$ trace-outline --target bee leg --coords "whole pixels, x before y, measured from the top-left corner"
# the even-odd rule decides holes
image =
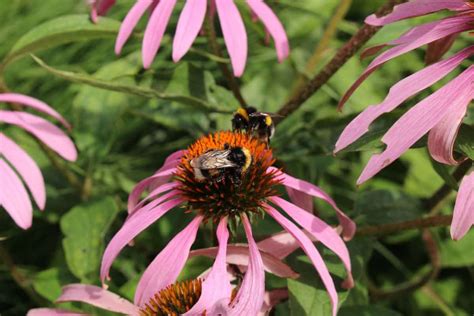
[[[242,174],[241,169],[235,169],[229,172],[229,178],[231,182],[235,185],[240,185],[242,181],[241,178]]]

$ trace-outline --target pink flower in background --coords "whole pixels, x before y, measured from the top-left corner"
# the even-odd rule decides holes
[[[274,218],[297,242],[310,258],[329,294],[334,316],[337,310],[338,298],[334,283],[320,254],[307,234],[313,237],[330,249],[343,261],[347,271],[346,286],[350,288],[353,284],[349,254],[344,242],[335,229],[307,211],[277,196],[276,187],[280,185],[326,201],[335,209],[342,226],[344,238],[349,239],[354,235],[355,225],[336,205],[332,199],[318,187],[304,181],[292,177],[271,166],[273,162],[271,149],[257,139],[241,133],[227,132],[220,132],[200,139],[185,151],[181,151],[171,155],[154,175],[138,183],[130,195],[128,205],[129,216],[121,228],[111,240],[104,253],[101,269],[101,278],[103,282],[108,278],[110,267],[120,251],[141,232],[172,209],[181,205],[195,214],[191,223],[173,238],[146,269],[139,283],[135,297],[135,303],[139,305],[149,300],[154,292],[153,287],[159,284],[172,284],[178,276],[188,258],[200,224],[208,220],[218,223],[217,235],[219,244],[214,265],[202,284],[202,294],[199,300],[189,313],[194,315],[207,311],[215,310],[230,315],[256,315],[264,301],[264,261],[258,246],[253,238],[249,216],[267,214]],[[216,182],[210,181],[201,181],[196,178],[190,161],[210,150],[221,150],[226,147],[246,149],[251,157],[251,162],[238,185],[227,181]],[[226,268],[228,232],[227,225],[229,220],[242,222],[247,239],[249,251],[248,266],[242,283],[234,299],[231,299],[231,287]],[[284,211],[304,229],[301,229],[281,214],[278,209]],[[142,193],[149,191],[148,195],[141,200]]]
[[[44,180],[42,174],[34,160],[20,147],[4,133],[0,133],[0,204],[7,212],[19,227],[26,229],[32,225],[32,206],[25,184],[29,190],[39,209],[43,210],[45,206],[46,196]],[[76,160],[77,156],[76,148],[70,138],[59,128],[41,117],[21,111],[0,110],[0,123],[15,125],[30,133],[65,159],[72,161]],[[43,102],[24,95],[12,93],[2,93],[0,97],[0,102],[17,103],[44,113],[58,120],[65,128],[70,129],[69,125],[59,113]]]
[[[130,10],[123,22],[118,35],[115,48],[116,53],[119,54],[140,19],[147,10],[152,11],[146,28],[143,43],[142,52],[143,64],[146,69],[150,67],[158,51],[169,20],[177,0],[138,0]],[[225,42],[231,61],[235,77],[243,74],[247,58],[247,35],[243,21],[234,0],[211,0],[211,12],[217,12]],[[209,0],[187,0],[179,18],[173,42],[173,50],[172,57],[175,62],[179,61],[188,51],[201,29],[205,18]],[[289,54],[289,45],[285,30],[277,17],[268,5],[262,0],[247,0],[246,2],[253,14],[262,21],[266,29],[274,40],[278,59],[281,63]],[[107,9],[114,1],[98,1]]]
[[[474,66],[469,66],[466,70],[429,96],[419,102],[404,114],[388,131],[381,140],[388,146],[383,152],[372,156],[357,182],[360,185],[398,158],[418,140],[428,132],[428,148],[431,155],[438,162],[454,166],[459,163],[453,156],[453,150],[458,131],[474,94]],[[427,56],[430,62],[438,61],[449,48],[458,34],[474,30],[474,9],[469,2],[458,0],[415,0],[395,7],[392,13],[384,17],[369,16],[366,20],[368,24],[380,26],[404,19],[427,14],[446,9],[452,12],[451,16],[414,27],[386,45],[380,45],[373,51],[377,51],[386,46],[393,46],[375,58],[361,76],[341,99],[340,106],[344,104],[359,85],[373,72],[389,60],[422,46],[428,44]],[[393,86],[383,102],[369,107],[361,113],[344,129],[335,146],[335,152],[342,150],[367,132],[371,123],[383,114],[393,110],[406,100],[437,82],[459,67],[462,62],[471,57],[474,52],[474,46],[470,46],[445,59],[434,63],[402,80]],[[455,207],[451,233],[454,239],[459,239],[473,223],[474,209],[472,194],[474,188],[471,174],[462,181]]]

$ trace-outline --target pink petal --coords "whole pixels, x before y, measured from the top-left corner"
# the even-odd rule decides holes
[[[201,315],[204,311],[208,310],[222,300],[227,300],[231,297],[232,291],[230,280],[227,273],[226,256],[227,258],[227,245],[229,234],[227,227],[227,218],[224,218],[220,220],[217,230],[217,236],[219,244],[216,259],[210,272],[202,283],[202,290],[201,295],[197,303],[186,313],[184,315],[188,316],[195,315]]]
[[[243,73],[245,68],[247,57],[248,47],[246,30],[240,14],[233,0],[215,0],[218,15],[225,42],[231,61],[235,77],[240,77]]]
[[[413,28],[404,34],[398,39],[391,42],[390,45],[398,45],[380,54],[377,58],[373,60],[363,73],[348,90],[341,99],[339,103],[339,107],[340,109],[343,105],[362,82],[373,72],[386,62],[392,59],[417,48],[452,34],[459,33],[471,29],[472,18],[468,16],[457,16],[421,25]]]
[[[157,220],[171,209],[183,202],[183,199],[172,199],[174,200],[167,201],[159,205],[152,209],[145,209],[143,208],[137,211],[126,221],[118,232],[114,236],[107,246],[104,252],[101,266],[100,275],[103,283],[108,276],[110,268],[114,260],[122,249],[141,232]]]
[[[187,0],[185,5],[181,13],[174,38],[172,55],[174,61],[177,62],[185,55],[192,45],[202,27],[206,12],[207,0]]]
[[[474,172],[471,172],[470,174],[464,177],[460,185],[455,204],[451,226],[451,236],[453,240],[458,240],[464,237],[464,236],[469,230],[472,225],[474,225]]]
[[[265,293],[264,302],[260,312],[259,312],[258,316],[264,316],[269,315],[269,313],[272,309],[274,306],[278,304],[284,300],[288,299],[289,294],[287,289],[276,289]]]
[[[175,282],[185,263],[188,257],[190,249],[195,240],[198,229],[203,217],[199,215],[184,229],[173,238],[146,269],[138,284],[135,296],[135,303],[141,306],[148,302],[150,298],[159,291],[163,289],[167,286]]]
[[[285,231],[282,231],[271,236],[263,240],[258,242],[258,247],[262,252],[266,252],[279,259],[283,259],[285,258],[296,250],[300,248],[299,244],[295,238],[289,233]]]
[[[312,196],[300,191],[294,189],[290,187],[285,187],[286,190],[290,199],[294,204],[311,213],[313,213],[313,198]]]
[[[160,44],[170,18],[172,12],[176,4],[176,0],[161,0],[156,7],[153,12],[146,28],[143,41],[142,54],[144,68],[149,68],[151,65],[155,56],[158,51]]]
[[[139,309],[130,302],[114,293],[93,285],[75,284],[71,284],[62,288],[62,295],[55,301],[59,303],[66,302],[83,302],[100,308],[109,311],[130,315],[139,315]]]
[[[98,0],[97,3],[97,11],[98,15],[102,16],[106,14],[109,9],[116,3],[116,0]]]
[[[120,54],[123,47],[131,35],[138,22],[145,12],[150,6],[152,4],[152,0],[138,0],[133,6],[127,14],[121,25],[116,41],[115,46],[115,52],[117,55]]]
[[[18,226],[23,229],[27,229],[31,226],[33,214],[32,213],[32,206],[27,192],[21,181],[16,174],[4,160],[0,158],[0,204],[7,212]]]
[[[465,108],[472,98],[474,93],[472,83],[474,76],[474,68],[472,65],[460,75],[438,90],[414,106],[399,119],[389,130],[381,140],[387,145],[383,152],[372,156],[357,182],[359,184],[363,183],[398,158],[412,145],[426,133],[440,122],[449,113],[460,107]]]
[[[340,210],[330,196],[318,187],[310,183],[300,179],[295,178],[282,172],[280,174],[280,179],[284,185],[303,192],[317,198],[322,199],[332,206],[336,212],[338,218],[341,225],[343,229],[343,236],[345,240],[351,240],[355,233],[356,227],[355,223],[345,214]],[[279,170],[273,167],[270,167],[268,170],[270,171]]]
[[[289,53],[289,44],[287,36],[282,24],[278,18],[268,5],[261,0],[247,0],[247,4],[249,5],[253,12],[264,24],[267,29],[274,40],[278,58],[279,62],[281,62],[288,57]]]
[[[264,269],[266,271],[282,278],[296,278],[300,275],[294,271],[271,252],[267,252],[261,251],[260,253],[262,257]],[[227,256],[226,261],[228,264],[232,264],[240,266],[248,266],[249,256],[248,245],[244,244],[229,244],[227,247]],[[218,251],[217,247],[210,247],[208,248],[192,250],[190,253],[190,257],[201,256],[206,256],[211,258],[215,258]],[[299,244],[295,249],[299,248]]]
[[[135,207],[129,214],[132,214],[139,209],[143,207],[146,203],[152,199],[154,201],[146,205],[149,207],[153,207],[156,206],[158,202],[157,201],[157,197],[163,193],[165,193],[176,188],[180,184],[177,182],[171,182],[162,185],[153,190],[147,197],[138,203]],[[175,190],[175,194],[169,197],[174,196],[178,194],[178,191]]]
[[[267,213],[275,219],[280,225],[297,239],[301,247],[307,255],[320,275],[321,279],[327,290],[329,295],[332,307],[332,315],[334,316],[337,314],[338,302],[338,296],[331,276],[321,256],[312,242],[297,226],[283,216],[271,206],[267,205],[266,208]]]
[[[154,175],[143,180],[138,183],[133,189],[129,196],[128,201],[128,213],[132,212],[136,206],[141,196],[145,190],[153,190],[163,184],[167,182],[171,177],[174,172],[177,165],[178,165],[181,158],[185,152],[184,150],[180,150],[173,153],[167,157],[163,165]]]
[[[459,66],[463,61],[474,53],[474,45],[467,48],[447,59],[436,63],[421,70],[400,81],[391,88],[387,96],[383,102],[377,105],[370,106],[356,117],[356,118],[347,125],[336,143],[334,152],[338,152],[352,143],[368,131],[371,124],[373,122],[384,113],[390,112],[406,100],[417,93],[425,89],[444,77]]]
[[[341,259],[346,269],[348,276],[344,283],[344,287],[352,288],[354,285],[351,269],[351,262],[348,250],[344,242],[335,230],[324,222],[312,214],[309,213],[295,205],[275,196],[269,199],[283,210],[295,221],[315,238],[332,251]]]
[[[376,26],[380,26],[392,23],[401,20],[409,18],[428,14],[446,9],[451,10],[463,10],[469,8],[464,0],[416,0],[397,5],[390,14],[382,17],[378,17],[374,14],[373,14],[366,18],[365,23]]]
[[[158,172],[153,175],[139,182],[133,189],[129,196],[128,201],[128,212],[130,213],[134,212],[138,202],[140,199],[143,192],[149,188],[154,184],[158,187],[168,182],[172,175],[175,173],[176,169],[174,168],[169,168]]]
[[[46,198],[44,180],[41,172],[34,160],[20,147],[13,141],[0,132],[0,155],[3,155],[6,160],[14,167],[21,176],[31,192],[39,208],[44,209]]]
[[[456,165],[460,162],[454,158],[453,153],[454,146],[461,123],[465,116],[470,102],[466,102],[465,107],[459,106],[448,112],[442,120],[435,126],[431,130],[428,135],[428,148],[431,155],[438,162],[451,165]]]
[[[264,300],[265,284],[265,275],[261,256],[252,234],[251,225],[246,215],[242,215],[241,217],[248,243],[250,256],[249,257],[249,262],[247,272],[246,272],[240,288],[236,296],[231,303],[228,314],[230,316],[253,315],[257,315],[261,308]]]
[[[83,316],[88,314],[73,312],[65,310],[49,308],[35,308],[37,309],[32,309],[28,311],[27,316]]]
[[[0,93],[0,102],[18,103],[35,109],[51,116],[56,119],[63,124],[66,128],[70,129],[71,127],[69,123],[57,112],[47,104],[41,101],[25,95],[13,93]]]
[[[19,126],[32,134],[64,158],[71,161],[75,161],[77,157],[77,152],[73,142],[70,139],[63,131],[54,125],[40,117],[32,115],[28,113],[12,111],[4,111],[0,110],[0,122],[3,122]]]

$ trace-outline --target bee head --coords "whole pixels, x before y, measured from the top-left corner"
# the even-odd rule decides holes
[[[248,127],[249,121],[249,113],[248,113],[246,108],[239,108],[234,114],[232,120],[232,126],[233,130],[238,130],[245,129]]]

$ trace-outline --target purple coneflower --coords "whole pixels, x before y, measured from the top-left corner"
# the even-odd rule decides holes
[[[474,8],[471,2],[459,0],[416,0],[396,6],[391,14],[379,18],[374,15],[367,17],[366,23],[378,26],[389,24],[404,19],[431,13],[446,9],[450,10],[453,14],[445,18],[414,27],[386,45],[381,45],[371,51],[377,51],[388,45],[392,47],[375,58],[361,76],[341,99],[340,107],[344,104],[357,87],[373,72],[386,62],[428,43],[427,58],[431,62],[436,62],[402,80],[393,86],[383,102],[369,107],[357,116],[345,129],[336,143],[335,152],[339,151],[355,141],[367,131],[371,123],[381,115],[391,111],[413,95],[429,87],[450,73],[474,53],[474,46],[467,47],[448,58],[437,62],[449,48],[458,34],[474,30]],[[418,140],[428,132],[428,148],[432,158],[443,164],[456,165],[461,162],[453,157],[453,150],[458,131],[474,94],[474,66],[469,66],[466,70],[438,90],[415,105],[400,118],[388,131],[381,140],[388,146],[383,152],[372,156],[357,182],[360,185],[398,158]],[[474,222],[474,177],[472,173],[462,181],[455,207],[451,233],[453,239],[460,239]]]
[[[179,61],[188,51],[201,30],[209,4],[209,9],[211,13],[217,12],[225,42],[231,60],[235,77],[243,74],[247,58],[247,35],[243,21],[234,0],[187,0],[181,13],[174,36],[172,57],[175,62]],[[118,35],[115,48],[116,53],[119,54],[140,19],[148,9],[152,12],[145,31],[142,50],[143,66],[149,69],[158,51],[169,20],[177,0],[138,0],[130,10],[123,22]],[[282,61],[289,55],[289,45],[285,30],[277,17],[268,5],[262,0],[246,0],[247,4],[250,8],[252,14],[262,21],[266,29],[273,39],[275,44],[278,60]],[[97,1],[97,9],[92,11],[92,16],[104,14],[115,1]]]
[[[11,139],[4,134],[0,132],[0,204],[20,228],[27,229],[31,226],[33,217],[31,201],[24,184],[27,186],[39,209],[43,210],[45,206],[46,196],[44,181],[41,171],[33,159]],[[0,124],[4,123],[15,125],[30,133],[65,159],[72,161],[76,160],[77,156],[76,148],[70,138],[60,129],[43,118],[26,112],[5,110],[0,110]],[[49,115],[63,124],[69,130],[70,126],[60,114],[46,104],[38,100],[24,95],[12,93],[1,93],[0,102],[15,103],[31,108]]]
[[[181,282],[176,282],[169,286],[159,287],[163,284],[157,284],[153,297],[143,305],[134,304],[105,289],[93,285],[73,284],[63,287],[61,296],[56,300],[57,303],[70,302],[83,302],[110,311],[133,316],[180,315],[189,311],[198,301],[203,292],[202,279],[208,278],[209,271],[205,271],[202,275],[195,279]],[[267,272],[280,276],[294,278],[299,276],[280,260],[285,257],[296,249],[294,239],[288,233],[278,233],[258,243],[259,247],[264,248],[262,258]],[[247,268],[249,254],[247,245],[243,244],[229,245],[226,259],[228,266],[227,276],[231,279],[236,279],[236,271],[228,265],[234,265],[244,272]],[[266,316],[276,304],[288,298],[288,291],[284,289],[276,289],[265,292],[258,316]],[[29,310],[27,316],[53,316],[57,315],[68,316],[84,314],[61,309],[43,308]],[[214,258],[219,253],[219,261],[224,259],[226,250],[219,252],[217,247],[195,250],[192,255],[202,255]],[[218,235],[225,239],[228,234],[218,230]],[[273,256],[274,251],[278,258]],[[235,285],[233,289],[235,294]]]
[[[191,223],[174,237],[146,269],[138,285],[134,302],[139,305],[144,304],[153,297],[155,284],[174,284],[188,257],[200,224],[210,220],[218,224],[217,233],[219,244],[215,262],[211,270],[202,283],[202,294],[190,312],[196,314],[215,310],[228,315],[256,315],[262,305],[264,297],[264,266],[259,248],[253,237],[249,218],[255,218],[266,213],[275,219],[286,231],[290,233],[309,257],[319,274],[329,294],[334,316],[337,310],[338,298],[334,283],[324,262],[308,234],[333,251],[343,262],[347,271],[346,287],[352,286],[351,264],[348,251],[344,242],[335,229],[307,211],[289,202],[278,196],[277,187],[282,186],[326,201],[336,210],[345,238],[350,239],[355,231],[355,224],[338,208],[333,200],[319,188],[307,182],[292,177],[273,167],[272,150],[258,140],[245,134],[234,132],[219,132],[199,139],[186,150],[171,154],[162,167],[152,176],[139,182],[130,195],[128,203],[129,216],[121,228],[111,240],[104,253],[101,269],[101,278],[103,282],[108,278],[110,267],[120,251],[141,232],[170,210],[178,206],[183,206],[188,214],[195,216]],[[189,162],[210,150],[222,150],[228,146],[248,149],[252,158],[250,166],[242,176],[239,184],[234,184],[229,181],[198,181]],[[249,251],[249,263],[242,283],[234,298],[226,271],[226,259],[229,221],[241,222],[247,238]],[[278,209],[284,211],[304,229],[301,229],[281,214]],[[140,201],[141,196],[147,189],[150,193]]]

